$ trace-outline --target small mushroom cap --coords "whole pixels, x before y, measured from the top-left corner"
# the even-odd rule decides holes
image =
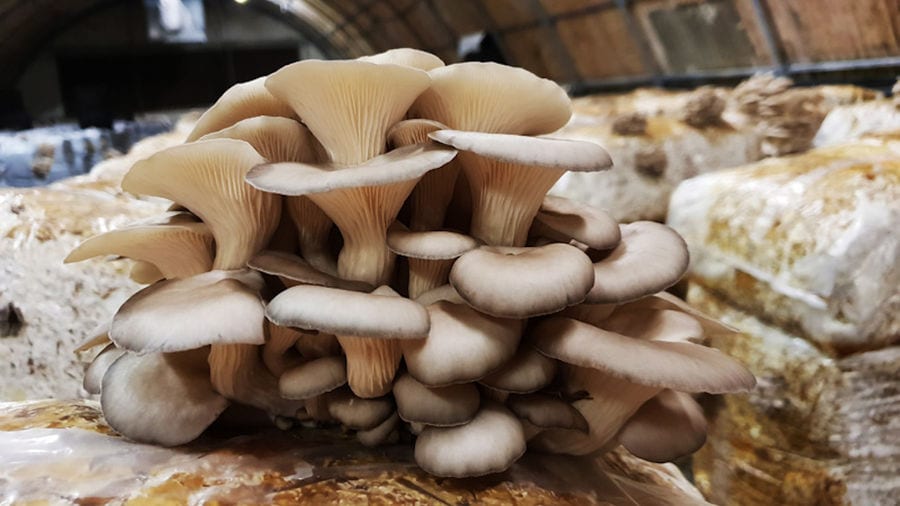
[[[415,144],[431,142],[427,134],[439,130],[443,130],[448,127],[436,121],[425,119],[407,119],[399,122],[392,126],[387,134],[388,144],[394,148]]]
[[[111,342],[108,335],[110,324],[109,322],[102,322],[96,326],[93,330],[88,333],[88,337],[76,348],[72,351],[75,353],[80,353],[101,345],[105,345]]]
[[[283,373],[279,379],[279,391],[281,396],[288,399],[307,399],[333,390],[347,383],[347,377],[345,359],[341,356],[330,356],[309,361]]]
[[[427,339],[402,341],[401,345],[409,373],[417,380],[428,386],[440,386],[475,381],[501,366],[514,356],[521,336],[522,321],[498,318],[480,313],[470,307],[442,301],[426,307],[432,324]]]
[[[543,320],[531,328],[530,335],[533,344],[541,353],[570,364],[600,370],[638,384],[687,392],[725,393],[750,390],[755,384],[755,378],[743,365],[717,350],[686,342],[650,341],[628,337],[568,318],[554,317]]]
[[[446,164],[456,155],[455,151],[433,144],[416,144],[399,148],[355,166],[343,167],[297,163],[284,163],[262,164],[255,167],[247,173],[247,182],[254,187],[264,191],[290,196],[324,193],[339,189],[386,185],[416,179],[431,170]]]
[[[368,447],[372,447],[377,446],[392,440],[392,436],[396,437],[400,419],[396,412],[378,425],[371,429],[358,431],[356,435],[361,444]]]
[[[137,260],[133,264],[131,271],[129,273],[129,278],[136,283],[145,285],[150,284],[165,278],[160,270],[153,264],[149,262]]]
[[[679,311],[664,309],[624,309],[620,307],[609,317],[597,326],[606,330],[628,336],[648,340],[675,341],[686,341],[697,342],[702,340],[703,334],[703,329],[700,323],[688,314]]]
[[[535,218],[535,222],[543,226],[545,230],[553,231],[553,234],[544,233],[552,239],[567,241],[573,239],[595,250],[606,250],[614,247],[619,243],[621,236],[619,227],[615,220],[606,212],[565,198],[548,195],[544,199],[540,210]]]
[[[453,286],[449,284],[445,284],[432,289],[420,295],[415,298],[416,302],[426,307],[441,301],[444,301],[460,305],[465,305],[465,302]]]
[[[499,369],[481,379],[479,383],[504,392],[529,393],[538,391],[549,385],[553,380],[557,370],[557,362],[535,350],[533,346],[526,344],[520,346],[515,356]]]
[[[289,105],[280,101],[265,88],[266,75],[250,81],[236,84],[224,92],[214,105],[204,112],[187,138],[185,142],[192,142],[209,133],[218,131],[244,119],[259,116],[281,116],[289,118],[294,116],[294,112]]]
[[[631,301],[663,290],[676,283],[685,273],[689,264],[689,258],[687,246],[682,238],[672,229],[664,225],[653,222],[641,221],[621,226],[622,239],[618,246],[603,260],[594,264],[595,283],[585,300],[591,303],[618,303]]]
[[[480,399],[477,387],[470,383],[431,388],[421,383],[408,374],[404,374],[395,381],[393,388],[393,392],[400,418],[407,422],[416,422],[436,426],[456,426],[469,422],[475,415],[479,407]]]
[[[432,85],[418,97],[410,111],[412,116],[439,121],[455,129],[483,132],[499,132],[524,135],[537,135],[556,131],[568,122],[572,114],[571,102],[565,91],[556,82],[541,78],[526,70],[490,62],[463,62],[429,70]]]
[[[629,452],[643,459],[653,462],[668,462],[695,452],[706,442],[707,423],[701,407],[689,394],[668,390],[664,390],[656,396],[644,403],[626,423],[618,434],[618,439]]]
[[[511,250],[489,247],[482,247],[468,252],[458,258],[451,269],[450,282],[466,302],[480,311],[499,317],[524,318],[557,312],[565,307],[581,302],[593,285],[594,279],[593,266],[589,258],[577,248],[566,244],[555,243],[544,246]]]
[[[421,339],[429,334],[429,315],[422,305],[393,293],[362,293],[334,288],[309,285],[299,285],[285,290],[269,302],[266,311],[267,317],[277,325],[318,330],[341,336],[352,336],[389,339]]]
[[[140,356],[128,353],[121,356],[111,365],[102,381],[101,404],[104,416],[112,428],[129,438],[141,442],[171,446],[183,444],[195,439],[224,411],[229,403],[225,398],[214,391],[209,378],[209,368],[205,359],[205,349],[196,351],[170,354],[156,353]]]
[[[112,321],[109,336],[119,347],[140,353],[184,351],[212,344],[244,343],[246,344],[264,344],[264,307],[258,292],[262,285],[261,275],[251,271],[223,271],[217,270],[187,278],[161,281],[137,292],[120,307]]]
[[[570,404],[557,397],[539,393],[532,393],[524,395],[510,395],[506,402],[507,407],[517,416],[540,428],[553,428],[577,430],[584,433],[589,431],[588,424],[583,415]]]
[[[342,279],[316,269],[302,258],[292,254],[280,251],[264,250],[251,259],[247,265],[251,269],[290,280],[300,284],[322,286],[347,290],[365,292],[370,292],[375,288],[367,283]]]
[[[364,56],[357,59],[363,61],[380,64],[396,64],[414,68],[426,71],[445,66],[445,63],[438,57],[430,53],[421,50],[410,48],[394,48],[374,55]]]
[[[366,430],[374,428],[387,419],[394,413],[394,405],[389,397],[366,399],[355,396],[349,389],[341,389],[327,393],[328,414],[349,428],[357,430]]]
[[[447,428],[435,427],[426,427],[417,438],[415,446],[415,460],[420,467],[430,474],[445,477],[471,477],[500,472],[508,468],[525,453],[526,445],[522,425],[510,411],[501,405],[494,403],[486,403],[478,412],[473,420],[465,425]]]
[[[85,370],[83,381],[83,387],[89,394],[100,394],[102,386],[102,379],[111,365],[126,352],[122,349],[116,348],[114,344],[109,344],[95,357]]]
[[[477,240],[467,235],[449,231],[428,231],[412,232],[399,222],[395,222],[388,230],[387,241],[388,247],[395,253],[406,257],[431,260],[444,260],[456,258],[469,251],[476,248],[479,244]]]
[[[299,122],[285,117],[259,116],[242,120],[224,129],[204,135],[200,140],[220,139],[224,138],[241,140],[247,142],[261,155],[270,162],[308,162],[315,161],[320,155],[321,147],[306,127]]]
[[[554,168],[577,172],[589,172],[607,169],[612,166],[612,160],[606,150],[596,143],[576,140],[501,134],[452,130],[441,130],[428,134],[432,140],[451,147],[476,154],[480,156],[506,162],[531,166]]]

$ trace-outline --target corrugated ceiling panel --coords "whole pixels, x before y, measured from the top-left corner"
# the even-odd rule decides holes
[[[650,74],[651,70],[643,67],[640,50],[630,36],[622,14],[615,9],[601,11],[591,15],[561,20],[557,22],[557,30],[565,46],[569,52],[582,79],[594,79],[619,76],[632,76]]]

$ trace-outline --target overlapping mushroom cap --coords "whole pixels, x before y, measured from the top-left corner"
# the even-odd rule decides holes
[[[123,255],[138,261],[131,274],[149,285],[132,296],[87,346],[107,345],[87,370],[84,387],[98,393],[112,427],[135,439],[169,445],[196,438],[232,402],[259,408],[279,421],[342,425],[367,446],[399,441],[402,430],[416,436],[414,457],[422,468],[435,475],[465,477],[504,471],[528,449],[582,455],[621,444],[637,456],[661,462],[694,451],[705,439],[704,415],[690,394],[738,392],[753,387],[754,379],[738,362],[700,344],[705,335],[732,331],[662,292],[680,279],[689,264],[685,241],[664,225],[646,222],[618,225],[605,211],[545,194],[564,171],[605,171],[612,162],[599,145],[546,137],[569,121],[571,105],[563,89],[524,70],[491,63],[445,63],[419,50],[401,49],[348,61],[302,61],[228,91],[201,119],[187,143],[137,163],[122,182],[127,191],[172,199],[180,212],[88,240],[70,254],[69,262],[101,255]],[[164,419],[178,425],[165,431]]]

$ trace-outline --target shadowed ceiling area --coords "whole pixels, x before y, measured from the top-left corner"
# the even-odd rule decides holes
[[[227,70],[208,94],[196,93],[198,99],[220,93],[224,87],[247,77],[245,71],[259,71],[267,66],[261,50],[280,49],[292,59],[307,57],[353,57],[398,47],[413,47],[430,51],[449,63],[463,59],[494,60],[525,68],[569,86],[573,93],[647,85],[689,85],[717,79],[735,79],[765,70],[802,77],[814,73],[857,72],[900,68],[900,11],[895,0],[799,0],[788,2],[773,0],[71,0],[0,0],[0,91],[9,103],[10,89],[19,87],[35,61],[50,52],[59,66],[80,65],[86,56],[99,57],[106,51],[119,57],[113,64],[141,67],[140,62],[158,55],[160,71],[172,71],[163,65],[176,51],[144,37],[145,13],[162,3],[197,4],[206,11],[207,31],[226,33],[230,25],[251,22],[243,37],[211,36],[205,45],[181,44],[176,50],[183,54],[194,52],[197,60],[215,54]],[[110,28],[111,11],[124,18],[129,32],[118,40],[86,44],[70,33],[90,22]],[[156,103],[136,104],[147,109]],[[199,69],[197,62],[185,64]]]

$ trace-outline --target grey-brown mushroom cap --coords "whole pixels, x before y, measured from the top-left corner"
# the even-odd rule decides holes
[[[456,258],[465,253],[479,246],[479,241],[468,235],[450,231],[410,231],[399,222],[395,222],[387,231],[387,244],[389,249],[399,255],[407,257],[430,260],[444,260]]]
[[[433,475],[445,477],[474,477],[500,472],[508,468],[523,455],[526,449],[526,444],[522,426],[518,419],[506,408],[496,403],[486,403],[478,412],[473,420],[467,424],[451,428],[427,427],[418,435],[415,446],[415,461],[422,469]]]
[[[596,326],[623,335],[649,340],[701,342],[704,334],[702,325],[690,315],[679,311],[666,309],[623,308],[619,307],[613,314]]]
[[[557,361],[540,353],[529,344],[522,344],[519,348],[515,356],[499,369],[480,379],[479,383],[500,391],[525,394],[538,391],[549,385],[553,380],[557,370]]]
[[[620,431],[617,438],[629,452],[643,459],[653,462],[667,462],[691,454],[703,446],[706,440],[707,430],[707,423],[700,405],[687,394],[664,389],[656,396],[644,403],[625,424]]]
[[[356,430],[368,430],[377,426],[390,417],[394,412],[394,404],[389,397],[385,397],[366,399],[355,396],[349,389],[339,389],[326,394],[328,413],[347,427]]]
[[[553,428],[577,430],[584,433],[589,431],[588,423],[582,414],[570,404],[557,397],[541,393],[533,393],[522,395],[510,395],[506,402],[507,407],[517,416],[540,428]]]
[[[427,336],[430,326],[428,313],[424,307],[416,302],[399,296],[379,293],[362,293],[334,288],[309,285],[299,285],[285,290],[271,300],[266,309],[266,316],[277,325],[322,331],[338,335],[390,339],[420,339]]]
[[[733,327],[710,316],[691,306],[685,301],[669,293],[663,291],[620,306],[621,310],[628,310],[634,308],[659,309],[666,309],[679,311],[685,313],[698,321],[703,329],[703,333],[705,337],[728,335],[732,335],[740,333],[739,329]]]
[[[370,292],[375,288],[371,285],[364,282],[342,279],[316,269],[301,257],[285,252],[280,251],[264,250],[259,253],[248,262],[247,266],[254,270],[279,277],[283,277],[302,284],[314,285],[363,292]]]
[[[228,406],[228,400],[214,391],[209,378],[209,370],[203,349],[189,352],[167,354],[157,353],[140,356],[128,353],[124,354],[112,364],[103,379],[101,397],[101,404],[104,416],[111,427],[130,439],[141,442],[172,446],[190,442],[200,435]]]
[[[502,365],[514,356],[520,340],[522,325],[520,320],[498,318],[483,314],[467,306],[442,301],[426,307],[432,324],[427,339],[401,341],[401,345],[409,373],[417,380],[428,386],[441,386],[476,381]]]
[[[600,370],[638,384],[687,392],[725,393],[747,391],[755,385],[756,379],[743,365],[717,350],[703,346],[685,342],[651,341],[628,337],[568,318],[552,317],[540,321],[530,329],[529,334],[532,343],[541,353],[573,365]]]
[[[113,344],[107,344],[92,361],[85,370],[83,381],[83,388],[90,394],[99,394],[101,391],[103,377],[109,368],[117,359],[123,355],[126,351],[118,348]]]
[[[555,232],[553,239],[567,238],[566,240],[573,239],[595,250],[605,250],[615,247],[621,239],[620,229],[616,221],[605,211],[565,198],[549,195],[544,198],[539,212],[535,217],[535,221]]]
[[[259,294],[262,283],[260,274],[248,270],[232,271],[216,270],[187,278],[160,281],[137,292],[120,307],[113,319],[109,333],[110,338],[119,347],[140,353],[185,351],[212,344],[264,344],[263,326],[265,309]]]
[[[522,253],[511,255],[505,249],[486,246],[465,253],[456,260],[450,272],[450,282],[468,304],[482,312],[498,317],[523,318],[553,313],[571,305],[581,302],[594,284],[594,271],[590,259],[579,249],[567,244],[555,243],[540,247],[516,249]]]
[[[413,300],[426,307],[441,301],[444,301],[460,305],[465,305],[466,303],[453,286],[449,284],[445,284],[432,289],[420,295]]]
[[[399,148],[355,166],[343,167],[324,164],[320,165],[287,162],[257,165],[247,173],[246,180],[251,186],[264,191],[284,195],[294,196],[328,192],[339,189],[386,185],[416,179],[428,172],[444,165],[455,157],[457,151],[435,144],[416,144]]]
[[[561,169],[577,172],[589,172],[607,169],[612,166],[612,160],[607,152],[599,145],[591,142],[565,139],[561,139],[453,130],[440,130],[428,134],[432,140],[459,150],[468,151],[487,158],[518,164]]]
[[[422,423],[435,426],[456,426],[469,422],[475,416],[480,404],[480,397],[477,387],[472,383],[453,385],[442,387],[429,387],[423,384],[408,374],[404,374],[395,380],[393,387],[393,393],[400,418],[409,423]]]
[[[341,356],[330,356],[309,361],[284,372],[279,379],[279,394],[286,399],[307,399],[333,390],[347,383],[347,378],[345,358]]]
[[[396,436],[396,430],[399,425],[400,419],[396,412],[389,417],[374,428],[358,431],[356,435],[361,444],[368,447],[372,447],[377,446],[392,440],[392,435]]]
[[[585,299],[590,303],[619,303],[631,301],[663,290],[676,283],[686,273],[689,263],[689,258],[687,246],[683,239],[671,228],[655,222],[640,221],[621,226],[622,237],[620,242],[605,259],[594,264],[595,283]]]

